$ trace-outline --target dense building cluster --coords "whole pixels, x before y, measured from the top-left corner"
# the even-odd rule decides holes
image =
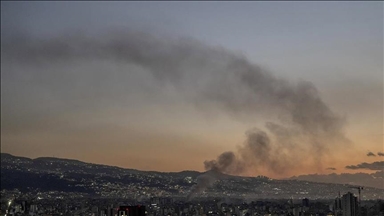
[[[80,216],[139,216],[143,215],[154,216],[186,216],[209,215],[215,215],[246,216],[250,215],[265,216],[281,216],[285,215],[294,216],[384,216],[384,202],[381,200],[363,200],[359,206],[357,198],[351,193],[346,194],[333,200],[288,199],[268,199],[250,200],[226,198],[216,198],[214,197],[198,198],[188,201],[184,198],[176,197],[153,197],[148,199],[138,200],[127,198],[113,199],[68,197],[56,198],[51,198],[31,197],[16,191],[1,195],[1,215],[13,216],[17,215],[44,216],[59,216],[63,215],[67,216],[71,215]]]
[[[376,188],[365,187],[361,195],[362,201],[360,205],[355,196],[350,192],[358,192],[355,186],[340,184],[317,183],[294,180],[275,180],[264,176],[250,177],[232,176],[224,175],[203,190],[190,195],[197,183],[197,179],[204,174],[193,171],[186,171],[174,173],[149,172],[87,163],[73,160],[53,158],[43,158],[33,159],[18,157],[7,154],[2,154],[1,161],[1,215],[38,215],[115,216],[128,215],[132,216],[142,214],[154,216],[164,215],[175,216],[208,215],[232,215],[241,216],[245,215],[274,216],[286,215],[297,216],[321,216],[325,215],[346,216],[383,216],[384,206],[381,201],[384,197],[384,190]],[[338,191],[345,196],[336,196]],[[188,201],[187,197],[193,198]]]

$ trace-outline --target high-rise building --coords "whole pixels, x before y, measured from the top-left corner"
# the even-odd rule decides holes
[[[338,193],[338,197],[335,198],[335,201],[333,205],[332,204],[332,209],[335,216],[342,216],[343,212],[342,214],[342,206],[341,199],[342,201],[340,194],[340,190]]]
[[[342,214],[342,204],[341,200],[342,200],[340,196],[336,198],[333,206],[334,215],[337,216],[341,216]]]
[[[348,193],[343,195],[341,200],[343,216],[357,216],[358,214],[358,204],[357,197],[352,193],[348,192]]]
[[[117,215],[118,216],[144,216],[145,214],[145,206],[121,206],[118,208]]]
[[[305,207],[309,207],[309,199],[305,198],[303,199],[302,200],[302,206]]]

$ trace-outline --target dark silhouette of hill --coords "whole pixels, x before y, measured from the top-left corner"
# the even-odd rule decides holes
[[[77,160],[48,157],[42,157],[34,159],[14,156],[6,153],[1,153],[1,190],[5,189],[8,190],[17,189],[23,192],[54,191],[82,193],[94,196],[118,196],[126,191],[132,193],[145,189],[151,191],[154,195],[159,194],[173,196],[186,196],[196,184],[198,177],[205,173],[194,171],[168,172],[148,171],[143,171],[99,164],[88,163]],[[234,194],[237,196],[258,196],[268,198],[288,198],[293,195],[309,197],[327,198],[336,196],[336,191],[351,191],[350,185],[341,184],[317,183],[307,181],[291,180],[275,180],[264,176],[250,177],[233,176],[222,174],[215,184],[206,189],[205,193],[223,196],[226,194]],[[384,191],[376,188],[366,188],[363,193],[368,197],[383,197]]]

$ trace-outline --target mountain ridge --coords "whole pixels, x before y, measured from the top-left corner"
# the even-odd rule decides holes
[[[89,164],[114,168],[130,170],[144,172],[161,173],[171,173],[169,174],[176,173],[182,173],[191,172],[201,174],[205,172],[201,172],[194,170],[170,171],[168,172],[167,171],[147,170],[141,170],[133,168],[129,168],[112,165],[108,165],[97,163],[81,161],[82,160],[68,158],[54,157],[42,157],[30,158],[23,156],[19,156],[13,155],[9,153],[5,153],[1,152],[0,154],[0,158],[6,157],[10,157],[35,161],[51,161],[49,160],[58,161],[64,161],[80,163],[85,164]]]

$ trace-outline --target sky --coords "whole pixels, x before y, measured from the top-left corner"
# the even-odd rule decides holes
[[[384,159],[379,152],[384,152],[383,139],[383,2],[176,2],[101,2],[9,2],[1,1],[1,152],[34,158],[44,156],[70,158],[90,162],[144,170],[169,171],[219,169],[223,172],[242,175],[263,175],[280,178],[303,174],[318,173],[371,172],[376,169],[356,169],[352,167],[364,163],[373,164]]]

